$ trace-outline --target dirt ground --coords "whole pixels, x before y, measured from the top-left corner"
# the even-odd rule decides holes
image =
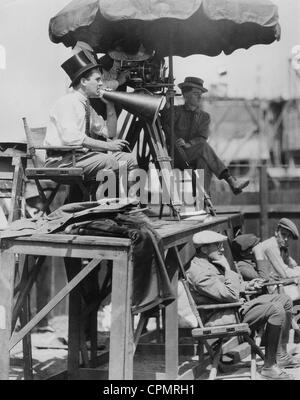
[[[49,379],[50,377],[66,370],[67,366],[67,339],[68,333],[67,316],[60,316],[52,318],[50,322],[56,333],[39,333],[33,332],[31,336],[32,340],[33,372],[34,380],[40,380]],[[162,355],[146,354],[142,353],[135,356],[134,363],[135,370],[142,371],[146,369],[150,374],[148,379],[154,379],[155,373],[164,371],[164,360]],[[11,351],[11,357],[10,380],[24,380],[22,356],[23,358],[22,343],[18,343]],[[181,374],[188,369],[197,364],[197,358],[189,355],[180,355],[179,362],[179,373]],[[243,380],[250,378],[245,375],[249,373],[249,367],[250,357],[247,357],[243,362],[233,367],[230,373],[238,373],[246,376],[239,378]],[[109,349],[109,332],[105,331],[103,332],[98,332],[98,347],[101,351]],[[289,344],[288,349],[293,354],[300,354],[300,344]],[[288,372],[295,377],[296,380],[300,380],[300,366],[299,368],[289,369]],[[208,378],[209,368],[200,376],[200,380],[204,380]],[[258,371],[262,365],[262,361],[258,361]],[[226,379],[226,374],[219,374],[222,376]],[[260,376],[258,372],[257,379],[259,380]]]

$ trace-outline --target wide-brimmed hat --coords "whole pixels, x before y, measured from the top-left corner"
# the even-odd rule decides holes
[[[64,62],[61,66],[71,79],[71,83],[70,86],[72,86],[75,81],[84,73],[89,70],[95,68],[99,68],[103,66],[95,59],[94,55],[86,50],[83,50],[73,56]]]
[[[204,81],[200,78],[194,77],[186,77],[183,83],[178,84],[178,87],[181,89],[185,87],[192,87],[199,89],[204,93],[208,91],[203,85]]]
[[[133,54],[124,51],[124,50],[121,46],[117,46],[115,49],[108,51],[108,55],[114,60],[123,61],[144,61],[148,59],[152,56],[152,54],[147,53],[143,45],[140,45],[140,46],[137,52]]]
[[[278,224],[278,227],[281,227],[291,232],[293,239],[296,240],[299,238],[299,232],[296,226],[290,219],[286,218],[281,218]]]
[[[204,230],[193,235],[193,244],[197,247],[199,247],[203,245],[209,244],[222,242],[227,240],[226,236],[213,231]]]

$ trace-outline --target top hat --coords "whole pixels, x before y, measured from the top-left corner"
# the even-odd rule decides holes
[[[204,81],[202,79],[195,77],[186,77],[183,83],[178,84],[178,86],[181,90],[184,87],[188,87],[195,88],[199,89],[204,93],[208,91],[203,85]]]
[[[281,218],[278,224],[278,227],[282,227],[282,228],[286,229],[291,232],[293,239],[296,240],[299,238],[299,234],[298,230],[296,226],[290,219],[286,218]]]
[[[71,79],[71,83],[70,86],[74,85],[73,84],[82,74],[91,69],[101,67],[102,65],[98,63],[92,53],[85,50],[83,50],[73,56],[64,62],[61,66]]]
[[[137,52],[133,54],[129,53],[130,52],[125,52],[122,46],[118,46],[113,50],[108,51],[108,55],[114,60],[123,61],[144,61],[150,58],[152,54],[147,53],[143,45],[140,45]]]

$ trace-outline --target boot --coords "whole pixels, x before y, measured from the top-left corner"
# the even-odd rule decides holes
[[[248,186],[250,181],[248,180],[244,180],[238,179],[230,175],[226,179],[227,183],[229,184],[230,188],[235,195],[240,194],[244,188]]]
[[[281,326],[271,324],[267,323],[265,333],[266,342],[265,347],[265,359],[264,366],[261,371],[261,376],[266,379],[275,380],[292,380],[294,379],[291,375],[287,374],[284,370],[280,369],[276,363],[276,355],[278,347],[281,334]]]

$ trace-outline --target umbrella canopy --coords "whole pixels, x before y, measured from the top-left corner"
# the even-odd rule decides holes
[[[238,48],[248,48],[255,44],[269,44],[280,37],[277,7],[269,0],[132,0],[73,0],[62,10],[50,20],[49,33],[51,40],[56,43],[62,43],[68,47],[74,47],[77,41],[87,42],[96,52],[105,53],[119,45],[130,44],[133,55],[142,43],[147,51],[155,50],[158,55],[164,57],[171,54],[184,57],[194,54],[203,54],[211,56],[215,56],[223,52],[228,55]]]

